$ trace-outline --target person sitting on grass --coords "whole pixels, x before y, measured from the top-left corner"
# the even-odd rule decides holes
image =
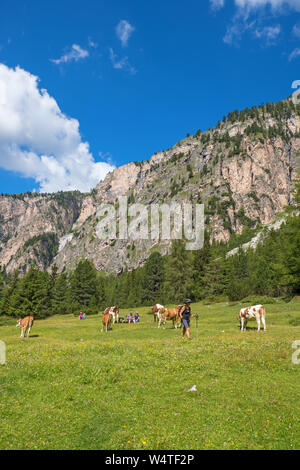
[[[139,321],[139,313],[137,312],[135,312],[134,321],[136,323],[140,322]]]

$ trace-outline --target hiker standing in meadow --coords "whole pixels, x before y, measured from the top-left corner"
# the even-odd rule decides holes
[[[184,307],[180,311],[180,316],[183,327],[181,338],[184,338],[186,331],[188,339],[191,340],[190,335],[190,325],[191,309],[190,304],[192,303],[191,299],[186,299]]]

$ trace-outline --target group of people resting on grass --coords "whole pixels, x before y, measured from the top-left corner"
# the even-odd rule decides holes
[[[136,311],[134,315],[133,312],[129,312],[131,313],[127,314],[126,318],[129,324],[130,323],[138,323],[140,320],[139,313],[137,312]]]
[[[133,312],[129,312],[131,313],[126,316],[127,323],[139,323],[140,319],[139,313],[137,312],[136,311],[134,315]],[[77,318],[81,319],[79,320],[86,319],[86,314],[84,312],[80,312],[79,317]]]

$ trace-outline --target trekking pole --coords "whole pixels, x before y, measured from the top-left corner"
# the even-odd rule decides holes
[[[196,320],[196,325],[197,339],[198,341],[198,315],[197,313]]]

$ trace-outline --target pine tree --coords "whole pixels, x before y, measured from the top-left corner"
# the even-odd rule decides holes
[[[128,305],[128,287],[129,283],[128,282],[128,273],[127,268],[120,276],[118,280],[117,289],[115,293],[115,298],[113,302],[113,304],[124,305],[127,309]]]
[[[226,292],[226,275],[225,262],[224,258],[220,258],[216,259],[212,257],[208,264],[205,268],[204,273],[204,284],[205,282],[204,289],[205,297],[211,300],[215,299]]]
[[[18,314],[14,307],[15,303],[14,295],[15,295],[18,285],[20,281],[19,277],[19,273],[16,269],[8,279],[7,283],[3,290],[2,295],[2,299],[0,305],[1,310],[0,314],[5,315],[13,316],[17,316]]]
[[[193,295],[192,291],[193,287],[193,260],[191,252],[185,249],[185,242],[182,240],[174,240],[172,244],[171,253],[167,260],[165,272],[164,295],[168,302],[177,303],[182,303],[187,296],[193,299]]]
[[[127,285],[128,291],[127,305],[130,307],[137,307],[139,304],[138,292],[137,287],[138,287],[136,282],[137,280],[137,270],[133,270],[128,273],[128,281]]]
[[[101,272],[97,273],[96,292],[97,306],[97,310],[99,310],[99,308],[102,312],[106,307],[106,281],[105,272],[103,271],[99,271]]]
[[[282,260],[285,271],[285,275],[286,283],[292,292],[296,293],[300,293],[300,216],[294,216],[287,222],[285,231],[284,246],[283,252],[284,254]]]
[[[119,278],[112,274],[109,274],[105,279],[105,304],[103,308],[108,306],[112,306],[116,304],[122,305],[120,303],[118,291],[119,282]]]
[[[93,297],[93,301],[91,307],[95,314],[97,309],[95,304],[97,300],[95,296],[96,296],[97,273],[95,268],[91,261],[87,260],[81,260],[78,264],[72,275],[70,284],[72,308],[75,314],[82,309],[86,309],[86,313],[91,313],[88,308],[90,305]]]
[[[143,272],[143,282],[142,280],[143,291],[142,298],[143,302],[150,305],[156,303],[162,303],[164,276],[164,260],[159,252],[153,252],[146,261]]]
[[[68,313],[69,309],[68,300],[68,281],[67,274],[63,271],[56,279],[54,285],[52,289],[52,297],[51,301],[52,311],[53,314],[64,314]]]
[[[59,276],[58,267],[56,264],[54,264],[51,269],[51,274],[50,274],[52,286],[53,284],[53,287],[56,281]]]
[[[239,300],[245,297],[250,294],[249,286],[248,271],[248,260],[249,256],[241,247],[238,252],[235,256],[228,257],[225,261],[225,271],[226,269],[225,280],[226,287],[225,291],[228,296],[229,300]]]
[[[42,272],[35,266],[33,264],[23,278],[19,279],[17,271],[14,274],[8,287],[8,297],[7,299],[9,314],[18,317],[22,317],[28,315],[32,315],[38,318],[43,318],[46,316],[51,314],[51,290],[50,277],[47,272]]]
[[[204,244],[202,249],[193,252],[193,291],[195,300],[200,300],[204,298],[204,276],[205,268],[208,264],[210,259],[211,253],[211,249],[209,241],[209,234],[206,230],[204,238]]]

